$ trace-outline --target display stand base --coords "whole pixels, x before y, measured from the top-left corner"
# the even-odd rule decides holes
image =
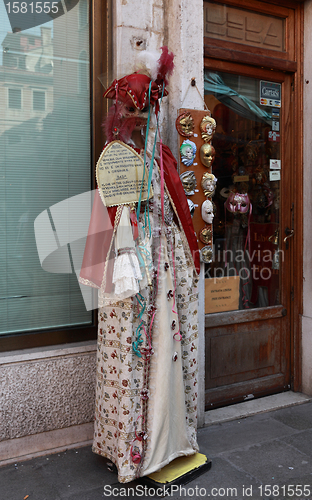
[[[179,457],[158,471],[147,476],[142,477],[140,481],[149,486],[155,488],[159,488],[163,486],[170,487],[172,485],[177,485],[182,486],[192,481],[211,468],[212,462],[205,455],[198,453],[190,456]]]

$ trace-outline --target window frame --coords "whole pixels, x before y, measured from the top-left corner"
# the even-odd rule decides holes
[[[103,93],[103,88],[98,78],[98,75],[111,73],[112,63],[111,45],[112,35],[112,0],[103,0],[100,2],[96,0],[90,0],[88,16],[90,23],[90,118],[91,125],[90,130],[91,158],[92,172],[90,189],[94,189],[96,185],[95,170],[96,162],[100,154],[104,144],[104,134],[102,125],[103,117],[107,112],[108,104],[102,97]],[[92,310],[92,323],[87,326],[86,325],[54,329],[38,330],[32,332],[4,334],[0,335],[0,352],[5,352],[32,348],[36,348],[95,340],[97,335],[97,310]]]

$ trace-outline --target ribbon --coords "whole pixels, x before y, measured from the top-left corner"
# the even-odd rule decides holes
[[[138,318],[140,322],[136,330],[136,341],[133,342],[132,345],[134,353],[139,357],[142,357],[142,355],[139,348],[140,346],[143,342],[142,335],[140,331],[141,329],[145,330],[144,325],[142,318],[143,315],[146,307],[146,302],[143,296],[139,293],[135,295],[139,306],[141,306],[141,310],[139,313]]]

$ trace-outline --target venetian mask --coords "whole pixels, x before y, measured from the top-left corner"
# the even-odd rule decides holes
[[[181,158],[182,163],[186,165],[186,166],[190,166],[192,165],[195,158],[197,148],[195,143],[187,139],[188,140],[184,140],[180,148]]]
[[[200,252],[201,261],[205,263],[211,263],[213,259],[213,250],[211,246],[206,246],[202,248]]]
[[[229,196],[231,192],[230,188],[225,187],[220,190],[220,195],[224,198],[228,198],[228,196]]]
[[[203,140],[206,142],[210,142],[211,141],[216,128],[216,121],[211,117],[207,115],[202,120],[200,124],[201,135]]]
[[[207,227],[204,227],[199,233],[199,238],[202,243],[206,244],[211,243],[212,237],[212,230]]]
[[[188,197],[187,201],[189,206],[191,217],[193,217],[195,210],[195,205],[192,200],[191,201]]]
[[[229,212],[234,213],[239,213],[243,214],[248,213],[248,212],[250,208],[250,201],[249,197],[247,193],[237,193],[231,192],[228,197],[225,203],[225,206]]]
[[[181,114],[177,117],[176,124],[176,128],[179,134],[185,137],[188,137],[193,136],[194,132],[194,120],[190,112],[185,112]]]
[[[202,163],[205,167],[210,168],[212,165],[215,159],[215,155],[216,153],[214,147],[210,144],[205,143],[201,146],[200,151],[200,159]]]
[[[203,176],[201,180],[201,186],[203,190],[206,197],[211,197],[215,194],[217,179],[213,174],[206,172]]]
[[[187,196],[191,196],[195,194],[195,189],[197,184],[196,179],[194,172],[195,171],[186,171],[180,175],[180,177],[185,193]]]
[[[202,218],[207,224],[212,224],[213,222],[214,214],[213,209],[213,205],[211,201],[209,200],[205,200],[202,204],[201,210]]]

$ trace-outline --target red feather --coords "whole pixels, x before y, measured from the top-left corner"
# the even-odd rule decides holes
[[[158,61],[158,65],[157,72],[158,70],[156,82],[159,83],[157,84],[164,82],[166,86],[168,82],[167,76],[170,76],[173,70],[174,66],[173,59],[174,59],[174,55],[171,51],[169,54],[168,48],[167,46],[163,46],[162,48],[161,46],[162,53]]]

